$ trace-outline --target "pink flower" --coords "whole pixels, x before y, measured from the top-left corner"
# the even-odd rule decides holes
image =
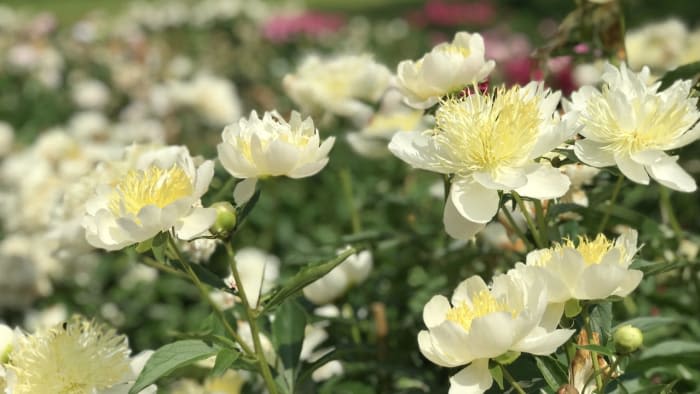
[[[336,14],[309,11],[300,14],[286,15],[279,15],[271,18],[263,25],[263,36],[269,40],[276,43],[283,43],[291,41],[295,39],[299,36],[303,36],[315,38],[337,31],[345,25],[345,18]]]

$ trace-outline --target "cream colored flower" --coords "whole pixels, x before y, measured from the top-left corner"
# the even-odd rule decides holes
[[[377,102],[381,97],[389,84],[391,73],[385,66],[375,62],[371,55],[343,55],[327,58],[322,58],[316,55],[311,55],[305,58],[294,74],[284,76],[283,85],[285,90],[295,103],[303,109],[305,113],[316,114],[322,111],[362,121],[368,119],[372,112],[371,107],[365,102]]]
[[[631,293],[639,284],[643,276],[641,271],[629,268],[637,251],[637,231],[629,230],[613,241],[609,240],[601,233],[593,239],[581,237],[576,245],[570,240],[563,244],[551,248],[532,251],[527,255],[526,264],[518,263],[513,271],[513,275],[521,273],[541,278],[547,290],[549,303],[564,303],[570,299],[583,300],[596,300],[614,296],[624,297]]]
[[[416,168],[452,175],[450,193],[445,206],[444,221],[446,231],[454,238],[469,239],[497,214],[499,203],[498,191],[515,191],[524,196],[541,199],[557,198],[565,194],[570,184],[569,179],[547,163],[535,161],[562,143],[576,131],[571,125],[572,113],[561,119],[557,111],[560,93],[552,93],[540,83],[532,82],[524,87],[502,88],[492,94],[475,94],[460,98],[450,98],[442,102],[435,115],[436,129],[422,132],[396,133],[388,147],[395,155]]]
[[[422,354],[433,363],[445,367],[456,367],[470,364],[450,378],[450,394],[471,393],[483,393],[491,387],[492,379],[488,366],[489,360],[511,351],[543,355],[551,354],[573,334],[574,330],[556,329],[560,316],[546,315],[547,296],[542,286],[528,278],[505,275],[499,275],[494,278],[493,285],[489,288],[479,276],[473,276],[460,283],[449,302],[445,296],[435,295],[424,307],[423,318],[428,330],[421,331],[418,336],[419,347]]]
[[[206,232],[215,219],[216,213],[214,209],[201,207],[200,198],[207,190],[214,171],[212,161],[205,161],[197,167],[187,148],[178,146],[171,146],[144,154],[133,169],[128,172],[116,182],[99,186],[95,195],[86,205],[86,214],[82,223],[86,231],[86,239],[91,245],[108,250],[117,250],[151,238],[161,232],[174,229],[178,238],[188,240]]]
[[[681,58],[686,50],[688,34],[687,28],[683,22],[677,19],[669,19],[662,22],[651,23],[626,33],[625,38],[625,44],[629,65],[634,70],[641,70],[645,65],[661,73],[681,65]]]
[[[315,304],[320,305],[326,304],[331,302],[345,294],[349,288],[362,282],[368,277],[373,266],[373,257],[371,251],[365,250],[350,256],[327,274],[308,285],[303,290],[304,296]],[[337,251],[340,254],[348,248]]]
[[[243,118],[225,128],[222,133],[223,142],[217,146],[219,159],[226,170],[236,178],[247,179],[237,185],[234,195],[239,205],[249,198],[254,190],[257,178],[273,176],[287,176],[291,178],[302,178],[314,175],[324,168],[328,161],[328,154],[334,143],[334,137],[330,137],[321,142],[319,134],[311,118],[302,119],[298,112],[292,112],[289,122],[285,121],[277,112],[265,112],[261,120],[254,110],[248,119]]]
[[[118,334],[112,329],[80,317],[75,317],[69,321],[45,330],[29,335],[17,331],[15,345],[10,354],[10,360],[7,366],[7,383],[9,391],[14,394],[52,394],[61,393],[126,394],[140,372],[151,353],[145,352],[131,359],[126,337]],[[155,393],[155,386],[151,386],[140,393]]]
[[[243,287],[251,307],[256,308],[259,303],[260,297],[273,289],[277,282],[279,274],[280,259],[276,256],[265,252],[259,249],[251,247],[246,247],[237,251],[235,255],[237,269],[240,275]],[[233,286],[238,286],[231,275],[226,281]]]
[[[485,80],[496,64],[492,60],[486,61],[484,57],[485,50],[483,37],[477,33],[458,32],[451,43],[445,43],[439,44],[417,61],[406,60],[399,63],[397,70],[397,79],[398,87],[404,95],[407,104],[418,109],[423,109],[433,106],[441,97]]]
[[[206,73],[200,73],[189,81],[171,81],[168,87],[169,98],[174,101],[174,105],[191,107],[198,112],[212,125],[221,126],[228,124],[237,120],[241,115],[241,104],[235,87],[231,81]]]
[[[660,83],[648,84],[649,71],[646,67],[639,73],[630,72],[624,64],[619,69],[609,64],[603,77],[606,85],[601,91],[587,85],[571,95],[573,101],[565,103],[565,109],[578,113],[578,122],[581,127],[580,134],[586,138],[576,141],[575,152],[578,158],[586,164],[597,167],[616,165],[627,178],[637,183],[649,184],[649,176],[668,188],[689,193],[696,190],[696,181],[677,164],[678,156],[670,156],[663,152],[685,146],[700,138],[700,111],[696,108],[697,98],[689,98],[692,81],[678,81],[662,92],[658,91]]]

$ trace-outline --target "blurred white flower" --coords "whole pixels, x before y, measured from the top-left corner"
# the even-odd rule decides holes
[[[51,327],[56,326],[65,321],[68,317],[68,313],[65,305],[60,303],[40,310],[30,310],[26,312],[24,320],[24,327],[31,332],[52,328]]]
[[[630,68],[634,70],[641,70],[645,65],[659,72],[663,72],[674,68],[680,65],[681,58],[686,50],[688,31],[684,23],[677,19],[669,19],[665,21],[648,24],[638,29],[629,31],[625,34],[625,47]]]
[[[583,188],[584,186],[592,184],[594,178],[600,171],[600,169],[582,164],[578,163],[568,164],[559,167],[560,171],[566,175],[570,180],[571,186],[569,190],[561,199],[562,202],[569,203],[574,203],[586,207],[588,206],[588,198]]]
[[[241,104],[235,87],[231,81],[206,73],[199,73],[192,80],[184,82],[182,81],[172,81],[168,86],[170,97],[176,104],[191,107],[197,111],[211,124],[217,126],[222,126],[235,121],[239,119],[241,115]]]
[[[526,264],[518,263],[514,269],[510,271],[513,275],[519,274],[530,275],[540,278],[547,289],[548,302],[562,304],[571,299],[582,300],[591,300],[604,299],[610,296],[627,296],[638,286],[643,276],[642,271],[631,269],[629,267],[637,251],[637,231],[629,230],[613,241],[609,240],[601,233],[592,240],[582,236],[575,245],[571,240],[552,248],[535,250],[527,255]]]
[[[201,238],[190,241],[183,241],[179,242],[180,250],[189,258],[190,262],[197,263],[202,263],[207,262],[215,251],[219,241],[217,239],[205,238]]]
[[[333,347],[328,347],[317,349],[320,345],[328,339],[328,333],[325,328],[327,325],[327,321],[321,321],[316,323],[307,325],[305,328],[304,338],[300,355],[300,359],[309,363],[314,363],[333,350]],[[341,362],[337,360],[332,360],[317,368],[312,374],[312,380],[319,382],[327,380],[334,376],[339,376],[343,374],[344,370]]]
[[[86,214],[82,223],[86,231],[86,239],[91,245],[108,250],[117,250],[148,239],[163,231],[167,231],[173,228],[179,239],[189,240],[205,232],[215,220],[216,214],[215,210],[201,207],[200,198],[208,189],[214,170],[212,161],[205,161],[197,167],[186,147],[172,146],[146,153],[140,157],[135,167],[115,183],[98,185],[96,193],[86,204]]]
[[[273,345],[269,338],[263,333],[260,333],[259,339],[260,339],[263,354],[266,360],[270,365],[274,366],[277,360],[277,356]],[[254,345],[252,337],[252,332],[249,323],[245,321],[238,321],[238,325],[237,329],[238,333],[243,341],[252,349],[254,348]]]
[[[0,310],[8,309],[15,310],[21,310],[27,307],[39,297],[50,293],[52,289],[50,278],[50,274],[55,272],[57,263],[49,254],[47,248],[37,248],[37,245],[46,244],[46,241],[37,236],[28,236],[21,234],[12,234],[0,241],[0,285]]]
[[[259,305],[260,296],[272,290],[276,284],[279,276],[279,270],[280,262],[278,257],[253,247],[248,247],[238,250],[235,255],[236,266],[241,278],[242,284],[251,307],[255,308]],[[231,275],[227,280],[232,286],[238,286]]]
[[[200,383],[191,379],[181,379],[169,388],[168,393],[173,394],[240,394],[241,390],[247,379],[242,371],[228,370],[220,376],[210,376],[205,379],[203,383]]]
[[[284,89],[293,101],[307,113],[316,114],[325,111],[333,114],[350,118],[362,123],[370,117],[372,113],[371,107],[365,102],[377,102],[384,93],[389,84],[391,73],[385,66],[375,62],[370,55],[346,55],[324,58],[314,55],[306,57],[294,74],[286,75],[283,80]]]
[[[371,272],[373,265],[373,257],[371,251],[365,250],[350,256],[324,276],[306,286],[303,290],[304,296],[315,304],[320,305],[326,304],[331,302],[345,294],[349,288],[365,281]],[[347,248],[338,251],[338,254],[343,253]]]
[[[324,168],[328,161],[328,154],[335,141],[335,137],[329,137],[321,143],[320,136],[310,117],[302,120],[300,114],[294,111],[288,123],[276,112],[265,112],[261,120],[254,110],[248,118],[243,118],[225,128],[222,133],[223,142],[217,146],[219,158],[223,166],[232,176],[247,180],[238,184],[234,195],[251,197],[257,178],[272,176],[287,176],[293,178],[300,178],[312,176]],[[238,205],[242,204],[246,198],[235,198]]]
[[[102,81],[92,79],[78,81],[72,85],[72,98],[75,104],[80,108],[91,109],[104,108],[109,101],[110,97],[110,90]]]
[[[451,301],[441,295],[434,296],[424,307],[423,318],[428,330],[421,331],[418,336],[418,342],[421,353],[433,363],[446,367],[469,365],[450,378],[450,393],[483,393],[491,387],[492,379],[488,366],[489,360],[511,351],[543,355],[551,354],[573,334],[574,330],[556,329],[560,316],[546,315],[547,296],[542,286],[528,278],[516,277],[508,275],[499,275],[494,278],[493,285],[489,288],[479,276],[472,276],[461,283],[454,292]]]
[[[97,394],[126,394],[131,387],[152,352],[144,352],[131,359],[126,337],[118,334],[109,327],[89,321],[81,317],[74,317],[69,321],[33,334],[25,334],[17,330],[15,344],[9,357],[7,385],[10,393],[17,394],[49,394],[74,392],[76,387],[80,387],[86,392]],[[156,393],[156,386],[149,386],[143,393]]]
[[[649,176],[668,188],[689,193],[696,190],[696,181],[677,164],[678,156],[669,156],[663,152],[685,146],[700,138],[700,124],[696,124],[700,116],[700,111],[696,108],[697,98],[689,98],[692,81],[680,80],[662,92],[658,92],[660,83],[648,84],[649,71],[646,67],[639,73],[632,72],[623,64],[619,69],[609,64],[603,77],[606,85],[601,91],[589,86],[583,87],[572,94],[571,102],[565,102],[566,111],[577,113],[580,133],[586,139],[576,140],[575,153],[580,160],[589,165],[599,167],[616,165],[627,178],[637,183],[649,184]]]
[[[451,43],[443,43],[439,44],[417,61],[406,60],[399,63],[397,70],[397,79],[398,87],[404,95],[407,104],[418,109],[425,109],[437,103],[440,98],[446,95],[463,89],[469,86],[483,81],[494,68],[495,62],[491,60],[486,61],[483,37],[477,33],[458,32]]]
[[[492,94],[474,94],[461,98],[451,98],[442,102],[435,115],[436,129],[422,132],[408,132],[395,134],[388,148],[398,157],[414,167],[444,174],[453,174],[449,197],[446,202],[443,221],[448,235],[458,239],[470,239],[496,215],[499,205],[498,190],[506,192],[515,191],[524,196],[540,199],[548,199],[560,197],[566,193],[570,184],[569,179],[547,163],[534,160],[560,145],[577,131],[571,125],[572,113],[560,118],[557,109],[560,93],[553,93],[543,87],[542,83],[532,82],[523,87],[503,88]]]

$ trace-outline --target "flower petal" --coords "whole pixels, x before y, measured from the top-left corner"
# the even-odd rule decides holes
[[[574,148],[575,155],[586,164],[596,167],[603,167],[610,166],[615,164],[614,155],[610,152],[604,149],[603,148],[604,144],[587,139],[576,141]]]
[[[456,208],[451,200],[447,198],[443,216],[443,221],[447,234],[456,239],[467,240],[472,238],[486,226],[481,223],[477,223],[470,221],[462,216]]]
[[[175,228],[176,235],[183,240],[190,240],[206,232],[216,219],[217,214],[215,208],[195,208],[189,215],[182,218],[176,223]]]
[[[677,164],[677,157],[673,157],[646,167],[653,179],[665,186],[674,190],[685,192],[694,192],[697,188],[695,180],[681,167]]]
[[[478,359],[480,360],[475,360],[469,365],[450,378],[450,385],[449,394],[482,394],[492,386],[493,380],[488,368],[488,359]]]
[[[434,295],[431,299],[424,307],[423,312],[423,318],[424,322],[428,328],[431,328],[439,325],[445,321],[446,315],[451,308],[450,304],[446,297],[439,295]]]
[[[499,198],[496,190],[486,188],[470,179],[460,178],[453,182],[450,191],[450,198],[458,212],[465,218],[473,222],[480,223],[487,223],[494,217],[498,210]]]
[[[518,193],[524,196],[541,199],[549,199],[563,196],[568,190],[571,184],[570,179],[558,170],[546,164],[542,164],[537,170],[527,174],[527,185],[516,189]]]
[[[621,172],[629,179],[637,183],[647,185],[649,182],[649,177],[643,165],[638,163],[633,160],[628,156],[622,155],[616,155],[615,158],[616,163]]]
[[[234,201],[237,206],[241,206],[249,201],[255,193],[257,181],[257,178],[248,178],[236,184],[234,189],[233,194]]]
[[[513,320],[509,312],[495,312],[482,317],[477,317],[472,321],[465,347],[477,358],[489,358],[496,357],[504,353],[510,349],[512,345],[515,332],[514,327]]]
[[[518,351],[538,355],[546,355],[554,353],[556,349],[568,340],[573,334],[576,331],[572,329],[560,329],[548,332],[542,327],[538,327],[530,333],[531,334],[513,346],[512,349]]]

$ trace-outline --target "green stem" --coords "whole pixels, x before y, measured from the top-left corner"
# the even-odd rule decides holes
[[[603,393],[603,388],[604,386],[597,351],[589,350],[594,371],[594,375],[596,383],[597,391],[599,393]],[[590,321],[590,317],[586,305],[583,309],[582,313],[584,321],[584,325],[589,342],[590,344],[593,337],[593,333],[591,329]]]
[[[660,201],[662,209],[665,213],[670,225],[673,230],[678,242],[680,242],[683,238],[683,231],[674,212],[670,197],[670,192],[666,187],[660,186]]]
[[[547,228],[546,219],[543,208],[542,203],[539,199],[535,199],[534,201],[537,224],[539,225],[541,239],[545,246],[549,246],[549,238]]]
[[[185,269],[188,277],[198,289],[203,298],[206,300],[223,325],[226,331],[241,347],[241,348],[247,355],[252,356],[255,354],[252,350],[243,340],[228,322],[223,312],[211,298],[207,289],[193,271],[188,260],[184,258],[180,250],[172,236],[168,236],[168,243],[177,258]]]
[[[513,377],[502,364],[500,367],[503,373],[503,375],[509,383],[514,390],[520,394],[526,394],[522,387],[521,387]]]
[[[341,170],[340,175],[342,185],[345,196],[346,201],[351,213],[352,230],[354,234],[361,232],[362,228],[361,222],[361,218],[354,199],[353,191],[352,186],[352,178],[348,169],[345,168]]]
[[[238,292],[245,310],[246,318],[250,326],[252,338],[259,366],[268,390],[271,394],[277,394],[277,387],[264,354],[260,338],[260,333],[254,311],[251,307],[245,291],[244,286],[239,273],[231,244],[228,242],[224,243],[229,259],[230,268],[234,277],[235,282],[237,286]]]
[[[159,262],[148,257],[145,257],[142,261],[145,265],[179,277],[185,279],[190,279],[189,275],[186,274],[181,271]]]
[[[538,248],[544,248],[547,246],[541,241],[540,234],[534,222],[532,217],[528,211],[526,206],[520,195],[516,191],[511,191],[511,194],[515,200],[522,213],[525,218],[529,228],[533,236],[535,243]]]
[[[506,218],[513,230],[519,238],[523,240],[528,250],[532,250],[533,246],[521,229],[518,226],[509,210],[502,204],[501,210],[504,214]]]
[[[606,207],[603,219],[601,221],[597,230],[597,233],[602,233],[604,230],[608,222],[614,205],[617,199],[623,183],[624,179],[624,175],[620,174],[614,187],[613,192],[611,198]]]

